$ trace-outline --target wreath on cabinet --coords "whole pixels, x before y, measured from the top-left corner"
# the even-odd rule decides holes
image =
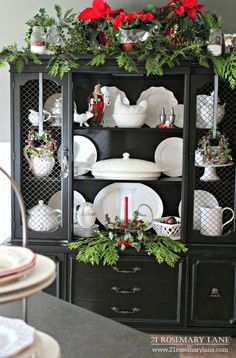
[[[49,16],[44,9],[40,9],[38,14],[26,22],[28,26],[25,38],[26,46],[19,50],[16,45],[5,46],[0,52],[0,67],[7,63],[15,63],[18,71],[21,72],[30,59],[36,64],[41,64],[40,56],[30,51],[30,37],[34,26],[39,26],[46,30],[52,26],[56,27],[58,34],[54,40],[48,40],[47,50],[50,55],[48,65],[48,71],[53,76],[58,75],[62,77],[67,72],[80,65],[81,56],[87,55],[91,56],[90,65],[95,66],[104,65],[107,59],[115,58],[119,68],[129,72],[137,71],[138,63],[144,63],[147,75],[163,75],[164,66],[174,67],[179,64],[180,59],[193,56],[201,66],[213,68],[214,72],[224,80],[228,81],[232,89],[236,87],[236,55],[235,48],[231,48],[232,52],[216,57],[206,50],[211,29],[220,29],[222,25],[222,18],[206,10],[202,4],[198,4],[198,0],[169,0],[165,6],[157,7],[149,3],[141,12],[126,13],[123,9],[113,10],[108,3],[103,0],[93,0],[91,7],[84,9],[77,17],[71,9],[62,14],[61,6],[55,5],[56,19]]]

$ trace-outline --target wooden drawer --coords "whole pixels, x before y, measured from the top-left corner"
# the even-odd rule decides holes
[[[118,269],[114,269],[102,266],[94,267],[77,262],[73,256],[71,256],[70,265],[71,273],[70,284],[70,301],[74,304],[81,306],[108,317],[131,319],[154,319],[161,320],[167,317],[167,321],[179,322],[183,305],[183,291],[185,283],[185,259],[182,259],[173,269],[166,264],[160,265],[153,259],[148,257],[122,257],[119,262]],[[120,311],[128,311],[133,308],[137,308],[141,310],[133,313],[120,313]],[[111,307],[118,307],[117,313]]]
[[[236,326],[235,322],[236,318],[236,262],[235,258],[205,256],[199,257],[192,257],[191,268],[191,274],[192,278],[191,287],[191,293],[190,324],[193,326],[206,326],[210,327],[214,326]]]
[[[166,303],[161,303],[159,304],[153,301],[149,301],[148,305],[142,301],[138,301],[135,303],[131,303],[126,301],[122,302],[115,300],[101,301],[78,301],[79,306],[97,313],[104,316],[126,322],[130,322],[138,320],[150,320],[162,323],[162,325],[177,324],[180,322],[180,318],[178,306],[173,303],[168,304]]]

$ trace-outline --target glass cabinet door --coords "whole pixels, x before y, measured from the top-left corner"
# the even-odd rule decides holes
[[[190,185],[188,207],[189,219],[188,217],[188,225],[189,241],[205,243],[231,243],[236,241],[235,228],[235,174],[236,144],[235,140],[236,128],[236,91],[232,91],[226,83],[218,82],[218,77],[201,75],[192,77],[192,93],[191,112],[192,116],[191,120],[190,141],[190,165],[189,169]],[[214,111],[216,114],[214,120]]]
[[[68,151],[68,116],[66,116],[68,103],[65,102],[63,94],[64,89],[62,81],[50,77],[46,74],[32,73],[25,73],[20,75],[16,74],[13,75],[13,109],[12,113],[13,133],[12,144],[14,160],[13,171],[16,180],[22,192],[26,207],[27,213],[28,237],[34,239],[46,239],[67,240],[69,235],[68,212],[68,192],[69,174]],[[13,201],[14,214],[13,215],[13,237],[17,238],[21,238],[21,222],[20,215],[17,204]],[[40,105],[43,119],[42,128],[40,125]]]

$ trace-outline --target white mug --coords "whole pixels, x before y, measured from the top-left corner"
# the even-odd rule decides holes
[[[201,214],[201,227],[200,231],[202,235],[209,236],[221,236],[223,231],[224,226],[225,226],[231,222],[234,218],[234,212],[231,208],[227,207],[224,208],[220,207],[215,207],[211,208],[207,207],[202,207],[200,208]],[[226,223],[222,224],[223,218],[223,213],[226,209],[227,210],[231,211],[232,215],[231,219],[226,222]]]

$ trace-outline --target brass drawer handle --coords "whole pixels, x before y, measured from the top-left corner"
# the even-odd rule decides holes
[[[221,294],[220,294],[218,289],[216,288],[212,288],[211,293],[209,296],[209,297],[216,298],[220,298],[221,296]]]
[[[130,270],[122,270],[118,267],[117,266],[113,266],[112,269],[113,270],[119,273],[128,274],[133,273],[131,274],[136,273],[142,270],[141,269],[140,267],[135,267]]]
[[[114,287],[116,286],[112,287],[111,286],[111,290],[115,291],[116,293],[125,294],[134,294],[141,291],[141,288],[137,287],[135,287],[130,290],[123,290],[118,287]]]
[[[140,312],[140,309],[136,307],[132,308],[129,310],[122,310],[119,308],[114,306],[110,308],[112,309],[111,310],[115,311],[117,313],[126,315],[127,314],[134,314]]]

